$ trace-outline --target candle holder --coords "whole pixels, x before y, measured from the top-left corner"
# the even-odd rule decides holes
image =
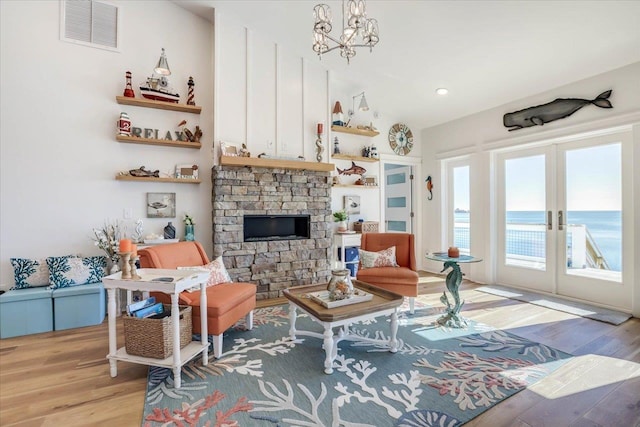
[[[122,252],[120,253],[122,265],[122,273],[121,278],[124,279],[132,279],[130,262],[131,252]]]
[[[129,261],[131,278],[134,280],[137,280],[142,279],[140,278],[142,277],[137,274],[137,270],[136,263],[139,258],[137,255],[132,255],[134,256],[131,256]]]

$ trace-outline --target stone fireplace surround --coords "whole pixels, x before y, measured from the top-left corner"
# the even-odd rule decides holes
[[[212,174],[213,244],[214,258],[222,255],[226,267],[234,281],[250,282],[257,284],[257,299],[282,297],[282,290],[295,286],[309,285],[328,282],[330,275],[330,265],[332,241],[331,214],[331,195],[330,172],[319,171],[282,169],[266,167],[221,165],[213,167]],[[310,239],[243,242],[243,215],[263,215],[267,214],[287,215],[298,214],[310,214]]]

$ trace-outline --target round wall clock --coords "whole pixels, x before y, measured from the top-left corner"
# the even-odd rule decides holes
[[[397,123],[391,127],[389,131],[388,138],[390,146],[396,154],[401,155],[405,155],[409,153],[413,147],[413,136],[411,131],[405,124]]]

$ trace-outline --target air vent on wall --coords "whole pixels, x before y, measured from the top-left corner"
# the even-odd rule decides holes
[[[61,3],[61,39],[65,41],[111,50],[118,50],[119,46],[119,39],[118,35],[119,23],[119,10],[116,6],[103,2],[92,0],[63,0]]]

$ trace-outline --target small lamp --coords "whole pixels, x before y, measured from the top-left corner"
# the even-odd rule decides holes
[[[170,71],[167,59],[165,55],[165,50],[163,47],[162,50],[161,55],[157,64],[154,70],[157,74],[165,76],[171,75],[171,71]]]
[[[362,97],[359,104],[359,111],[368,111],[369,107],[366,100],[365,93],[366,92],[362,92],[362,93],[356,95],[352,97],[352,109],[353,110],[349,111],[349,115],[351,116],[355,114],[355,100],[356,98],[361,96]]]

